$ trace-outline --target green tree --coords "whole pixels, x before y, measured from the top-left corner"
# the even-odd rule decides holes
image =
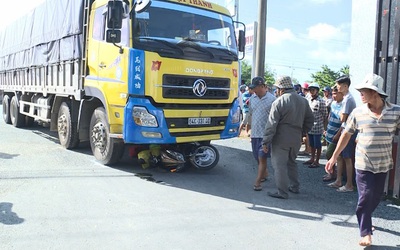
[[[350,72],[349,65],[346,65],[342,67],[339,71],[341,75],[350,75]]]
[[[322,89],[326,86],[330,86],[331,87],[334,85],[335,81],[339,76],[344,75],[349,75],[349,67],[348,65],[344,66],[338,71],[336,72],[330,69],[327,65],[323,65],[321,71],[316,72],[313,74],[311,74],[312,81],[317,83],[319,84],[321,89]]]
[[[251,65],[250,65],[245,61],[241,61],[241,77],[242,81],[248,85],[251,83],[251,73],[252,69]]]
[[[319,84],[321,89],[326,86],[332,86],[335,80],[339,77],[339,73],[332,70],[326,65],[322,65],[322,70],[314,73],[315,74],[311,74],[311,78],[313,79],[313,82],[315,82]]]
[[[271,71],[268,66],[265,69],[264,74],[264,78],[265,80],[268,85],[273,85],[275,82],[275,72]]]
[[[248,86],[251,82],[251,78],[252,66],[248,63],[246,61],[242,61],[241,64],[241,78]],[[264,72],[264,78],[267,84],[273,84],[275,81],[275,72],[272,71],[272,70],[267,67],[266,68]]]

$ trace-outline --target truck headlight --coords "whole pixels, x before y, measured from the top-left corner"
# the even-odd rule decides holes
[[[240,119],[240,107],[237,107],[236,112],[233,114],[232,119],[232,123],[239,123]]]
[[[156,117],[148,112],[146,108],[144,107],[134,107],[132,111],[132,115],[135,123],[136,124],[140,126],[149,127],[158,127],[158,123]]]

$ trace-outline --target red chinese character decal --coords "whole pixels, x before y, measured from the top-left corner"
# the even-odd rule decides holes
[[[160,70],[161,64],[163,62],[159,61],[153,61],[152,64],[152,69],[150,70],[155,71],[156,71]]]
[[[237,69],[232,69],[232,70],[234,77],[237,77],[238,76],[237,71]]]

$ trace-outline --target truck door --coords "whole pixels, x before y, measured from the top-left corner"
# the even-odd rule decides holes
[[[105,6],[101,6],[92,11],[90,24],[91,28],[91,33],[89,33],[88,45],[87,56],[87,62],[89,70],[89,79],[86,80],[85,86],[88,87],[88,85],[97,87],[98,83],[99,69],[98,62],[99,48],[99,44],[104,40],[105,32],[104,26],[105,18],[104,12]]]
[[[121,49],[124,47],[128,47],[129,43],[129,18],[123,19],[121,43],[116,45],[106,42],[105,39],[99,43],[98,50],[98,65],[99,69],[98,74],[99,83],[101,87],[107,95],[108,101],[115,105],[125,105],[128,91],[127,83],[128,73],[128,67],[129,49]],[[103,28],[106,29],[106,23]]]

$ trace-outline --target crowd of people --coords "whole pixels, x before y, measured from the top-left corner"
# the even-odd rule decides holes
[[[339,192],[353,192],[355,181],[359,197],[356,211],[361,237],[360,246],[371,246],[373,229],[372,224],[372,213],[378,205],[383,193],[386,176],[389,170],[393,168],[392,151],[392,142],[395,132],[400,126],[400,106],[390,103],[386,101],[387,94],[382,90],[384,79],[376,74],[369,74],[362,83],[355,87],[360,93],[363,104],[357,107],[356,103],[349,89],[351,83],[350,76],[339,77],[332,85],[323,87],[323,95],[320,97],[320,87],[318,83],[293,84],[291,78],[287,76],[278,77],[274,84],[275,90],[272,95],[271,86],[267,85],[262,77],[255,77],[249,86],[243,85],[240,88],[242,94],[244,119],[240,127],[240,132],[244,131],[250,136],[253,155],[257,163],[257,174],[253,187],[254,191],[262,191],[262,183],[268,179],[267,158],[270,157],[277,191],[266,193],[273,198],[288,199],[290,193],[298,194],[300,190],[300,184],[296,159],[302,144],[306,145],[304,153],[311,157],[303,163],[310,168],[319,168],[323,143],[327,146],[326,153],[327,164],[325,166],[326,175],[321,180],[329,182],[328,186],[334,188]]]

